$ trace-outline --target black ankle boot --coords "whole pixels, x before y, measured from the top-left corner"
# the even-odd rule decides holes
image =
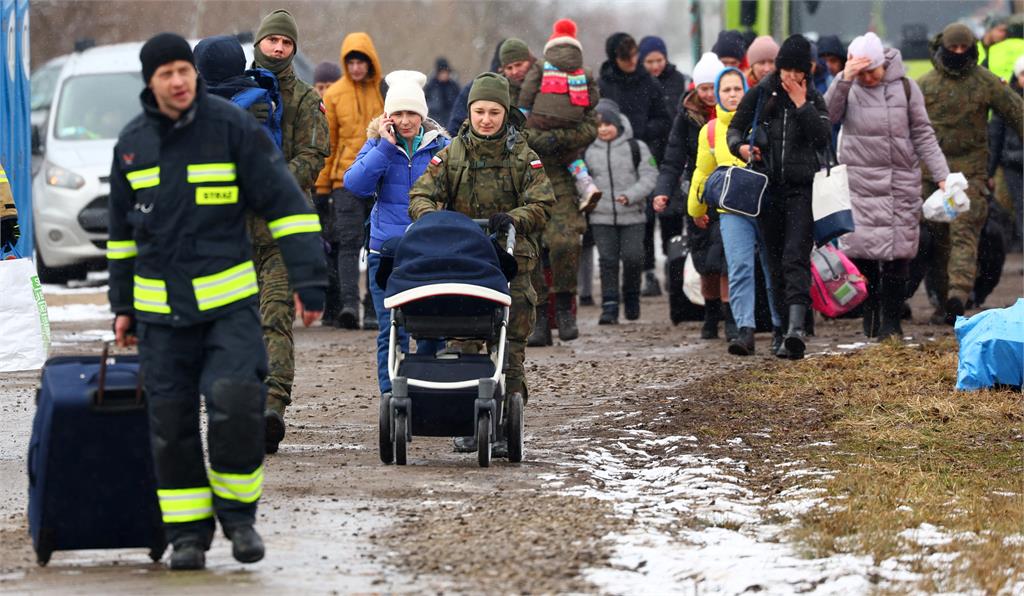
[[[533,330],[527,340],[527,347],[541,347],[553,345],[552,336],[547,317],[547,302],[545,301],[542,306],[536,306],[536,318]]]
[[[790,359],[803,359],[806,347],[804,326],[807,309],[806,305],[797,304],[789,305],[789,326],[783,344],[787,352]]]
[[[784,342],[784,335],[782,327],[773,327],[772,334],[771,353],[781,358],[788,358],[788,352],[785,351]]]
[[[730,354],[741,356],[753,355],[755,351],[754,329],[749,327],[739,328],[737,337],[730,343],[728,350]]]
[[[896,282],[883,278],[880,299],[881,306],[880,311],[880,323],[877,336],[881,340],[892,338],[902,339],[904,334],[901,325],[902,308],[904,303],[902,299],[903,295],[901,291],[904,284],[900,282]]]
[[[877,296],[871,296],[864,302],[863,311],[863,331],[865,336],[869,338],[873,338],[878,336],[880,323],[880,310],[879,301]]]
[[[602,304],[602,313],[599,319],[599,325],[617,325],[619,322],[619,303],[616,301],[604,301]]]
[[[704,314],[704,323],[701,332],[701,339],[714,339],[718,338],[718,326],[722,316],[722,303],[720,299],[708,299],[705,301]]]
[[[232,553],[234,558],[238,561],[244,563],[253,563],[263,559],[265,552],[265,548],[262,539],[251,525],[233,527],[229,532],[226,528],[225,531],[232,543]]]
[[[558,329],[559,337],[562,341],[569,341],[578,338],[579,332],[575,316],[572,311],[573,303],[573,293],[561,292],[556,294],[556,324]]]

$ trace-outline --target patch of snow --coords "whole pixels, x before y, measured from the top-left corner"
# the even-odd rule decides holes
[[[861,349],[870,345],[869,343],[865,342],[855,342],[848,344],[837,344],[836,347],[842,350],[854,350]]]
[[[108,304],[67,304],[69,305],[47,307],[48,317],[51,322],[66,322],[81,321],[104,320],[112,320],[114,316]]]
[[[822,447],[835,446],[835,443],[831,441],[822,441],[818,442],[812,443],[805,445],[805,447]]]

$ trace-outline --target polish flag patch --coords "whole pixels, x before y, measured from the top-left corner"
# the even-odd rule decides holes
[[[532,160],[529,165],[534,169],[539,169],[543,167],[542,161],[538,160]]]
[[[442,163],[442,159],[437,155],[434,155],[430,161],[431,166],[432,165],[438,165]]]

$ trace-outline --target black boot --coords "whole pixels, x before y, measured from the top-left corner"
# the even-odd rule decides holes
[[[572,311],[573,301],[573,294],[566,292],[561,292],[556,294],[556,323],[558,330],[559,338],[563,341],[570,341],[578,338],[579,332],[575,316]],[[550,338],[550,329],[548,333]]]
[[[863,331],[866,337],[873,338],[878,336],[880,323],[880,310],[879,297],[870,295],[864,303],[863,310]]]
[[[743,327],[738,329],[738,335],[730,344],[728,350],[730,354],[741,356],[753,355],[755,352],[754,328],[747,327]]]
[[[707,299],[705,302],[704,323],[701,332],[701,339],[714,339],[718,338],[718,325],[722,317],[722,303],[720,299]]]
[[[363,312],[362,329],[378,331],[378,321],[374,303],[369,293],[364,296],[363,305]]]
[[[626,293],[623,297],[624,299],[624,315],[627,320],[639,320],[641,304],[639,295]]]
[[[548,323],[547,310],[547,301],[541,306],[536,306],[536,319],[532,333],[527,339],[527,347],[541,347],[553,345],[552,334]]]
[[[286,433],[286,426],[282,414],[278,411],[269,407],[264,413],[265,429],[265,454],[274,454],[278,452],[280,443],[283,439]]]
[[[881,292],[880,324],[878,334],[880,340],[895,338],[900,341],[903,337],[903,331],[901,325],[901,319],[903,303],[902,294],[899,289],[903,286],[902,282],[894,282],[883,278]]]
[[[641,292],[641,295],[649,297],[661,296],[662,292],[659,282],[653,270],[645,271],[643,288]]]
[[[785,350],[784,341],[784,335],[782,327],[773,327],[772,334],[772,342],[770,350],[772,354],[773,354],[780,358],[789,358],[788,352]]]
[[[201,570],[205,568],[205,552],[199,540],[188,540],[179,542],[173,546],[173,550],[168,565],[171,570]]]
[[[964,301],[957,297],[949,297],[945,303],[945,324],[950,325],[954,325],[958,316],[964,315],[965,311],[965,305]]]
[[[602,305],[602,313],[599,319],[599,325],[617,325],[619,322],[618,318],[619,310],[619,305],[617,301],[604,301]]]
[[[727,342],[733,342],[739,335],[739,330],[738,330],[733,316],[729,302],[722,301],[722,311],[724,322],[724,329]]]
[[[784,346],[789,358],[795,360],[803,358],[806,347],[804,326],[807,309],[807,305],[795,304],[789,305],[789,327],[784,340]]]
[[[233,527],[229,530],[225,527],[225,533],[232,542],[232,553],[234,558],[238,561],[244,563],[253,563],[263,559],[265,552],[265,548],[262,539],[251,525]]]

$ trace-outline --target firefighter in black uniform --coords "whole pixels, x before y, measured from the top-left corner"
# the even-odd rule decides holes
[[[109,296],[120,346],[138,341],[146,390],[159,501],[168,539],[173,546],[171,569],[203,569],[217,519],[231,542],[235,560],[254,563],[264,556],[264,545],[253,527],[263,481],[265,380],[267,360],[257,308],[258,285],[245,226],[247,209],[265,219],[285,258],[299,313],[307,327],[319,317],[325,298],[326,272],[317,219],[287,168],[282,155],[252,116],[223,99],[207,94],[196,72],[189,44],[182,37],[164,32],[147,41],[140,53],[146,87],[141,96],[143,111],[123,129],[115,149],[110,179],[108,256],[110,275]],[[200,433],[199,394],[206,397],[210,470],[206,470]]]

